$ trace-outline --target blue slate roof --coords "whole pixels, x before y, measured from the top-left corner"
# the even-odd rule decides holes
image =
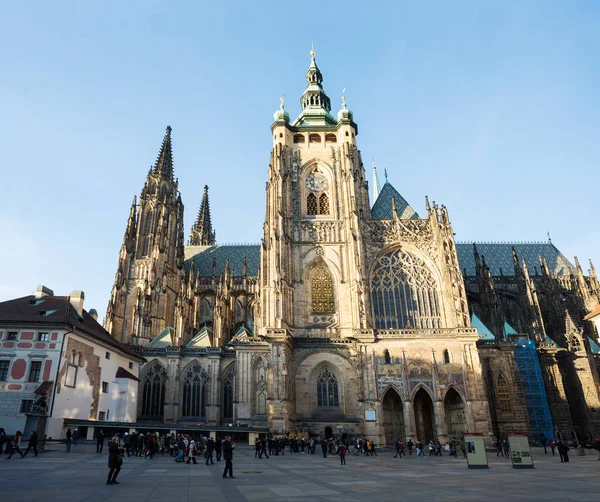
[[[392,199],[394,199],[396,207],[396,211],[400,219],[419,219],[419,215],[415,211],[393,186],[387,181],[386,181],[377,198],[371,210],[371,218],[374,220],[389,220],[393,219],[392,208]]]
[[[224,272],[227,260],[229,260],[230,267],[233,275],[239,276],[243,275],[243,264],[245,258],[247,263],[247,276],[257,276],[260,262],[260,245],[256,244],[243,244],[241,245],[192,246],[186,246],[184,250],[184,254],[186,273],[188,273],[193,262],[196,273],[204,277],[210,277],[213,273],[213,260],[216,260],[216,272],[218,276]]]
[[[514,328],[505,320],[503,326],[504,336],[513,335],[514,335],[518,334]]]
[[[535,275],[535,269],[540,273],[539,256],[545,256],[550,271],[557,275],[564,275],[575,271],[574,267],[560,251],[551,242],[539,242],[537,243],[476,243],[479,254],[484,256],[493,276],[514,276],[514,268],[512,254],[512,247],[514,246],[519,259],[525,258],[530,275]],[[472,243],[456,243],[456,248],[461,271],[466,270],[466,276],[475,276],[476,272]]]
[[[495,341],[496,339],[494,335],[491,332],[484,324],[475,313],[472,314],[471,323],[472,327],[477,329],[481,340],[490,341]]]

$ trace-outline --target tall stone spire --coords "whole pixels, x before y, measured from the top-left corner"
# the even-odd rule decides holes
[[[173,181],[174,172],[173,167],[172,147],[171,140],[171,127],[167,125],[166,131],[157,160],[153,169],[153,173],[168,181]]]
[[[375,160],[373,158],[373,203],[376,201],[381,190],[380,185],[379,179],[376,166],[375,164]]]
[[[190,238],[190,244],[197,246],[211,246],[215,244],[215,233],[212,228],[208,192],[208,187],[206,184],[204,191],[196,222],[192,228]]]
[[[331,109],[331,104],[330,99],[325,92],[322,85],[323,80],[323,76],[316,63],[315,56],[315,51],[311,49],[311,62],[306,74],[307,87],[301,99],[302,112],[293,125],[298,126],[307,125],[311,126],[318,125],[334,125],[338,123],[330,113]]]

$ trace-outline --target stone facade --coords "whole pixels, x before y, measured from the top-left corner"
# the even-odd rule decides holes
[[[261,246],[215,246],[206,186],[188,247],[183,245],[183,206],[173,174],[170,127],[155,166],[149,173],[139,203],[132,204],[105,326],[118,340],[145,345],[146,364],[141,373],[138,410],[140,419],[198,425],[249,425],[279,431],[302,429],[317,434],[345,431],[388,443],[395,437],[426,440],[456,438],[466,431],[503,436],[515,430],[537,435],[528,406],[530,397],[518,367],[519,338],[536,342],[545,383],[558,382],[547,393],[557,430],[585,435],[594,430],[598,396],[596,359],[585,339],[597,336],[591,325],[571,336],[566,329],[565,308],[577,322],[598,302],[600,290],[595,273],[585,278],[578,263],[555,274],[540,257],[540,272],[530,275],[527,262],[513,249],[513,270],[496,273],[474,247],[467,259],[474,260],[472,273],[464,269],[465,246],[456,243],[447,208],[426,202],[426,216],[421,218],[387,181],[371,207],[366,174],[356,142],[358,127],[345,102],[335,119],[313,53],[299,117],[293,123],[281,103],[271,127],[273,142],[266,184],[266,213]],[[471,325],[472,313],[481,318],[492,339],[482,341],[483,334]],[[579,384],[583,389],[576,401],[566,389]],[[574,337],[581,342],[577,352],[567,348]],[[585,419],[567,420],[574,413],[584,413]],[[515,326],[510,338],[505,326]]]

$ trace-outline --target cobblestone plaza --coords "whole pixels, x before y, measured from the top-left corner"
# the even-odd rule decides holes
[[[489,470],[469,470],[465,460],[445,456],[439,457],[395,459],[390,451],[380,451],[377,457],[347,456],[347,466],[341,466],[337,455],[323,459],[318,448],[316,455],[288,454],[261,460],[255,459],[253,449],[240,446],[234,455],[234,479],[222,479],[223,461],[207,467],[199,457],[199,465],[176,464],[168,455],[158,456],[153,460],[126,456],[119,478],[120,485],[106,486],[108,449],[101,454],[95,454],[95,446],[78,445],[68,454],[59,446],[53,446],[37,457],[1,459],[0,479],[3,501],[59,501],[64,502],[108,500],[134,502],[150,500],[154,502],[177,500],[239,501],[370,500],[378,501],[419,500],[469,501],[498,500],[563,500],[598,501],[596,478],[600,465],[595,451],[591,450],[583,457],[572,455],[569,464],[561,464],[558,456],[544,455],[542,449],[533,449],[535,470],[514,470],[508,460],[497,458],[494,452],[488,452]]]

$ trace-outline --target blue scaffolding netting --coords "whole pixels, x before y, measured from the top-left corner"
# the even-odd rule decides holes
[[[534,341],[521,339],[516,341],[517,347],[515,351],[515,357],[523,387],[532,432],[536,442],[539,442],[540,432],[543,432],[548,440],[555,440],[553,424],[540,365]]]

